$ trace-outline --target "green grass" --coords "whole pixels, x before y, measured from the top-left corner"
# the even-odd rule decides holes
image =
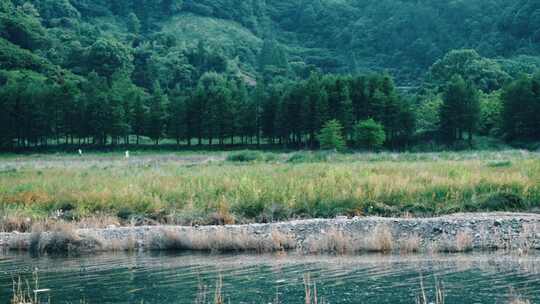
[[[383,153],[377,154],[343,154],[308,152],[281,153],[243,151],[230,153],[210,152],[204,154],[182,153],[132,153],[130,160],[125,160],[122,153],[94,154],[81,157],[70,155],[35,155],[13,159],[12,155],[0,159],[0,212],[8,216],[29,217],[33,219],[48,218],[62,210],[60,217],[76,220],[98,214],[118,217],[126,221],[136,218],[147,218],[166,223],[199,224],[276,221],[297,218],[332,217],[339,215],[372,215],[397,216],[407,213],[424,216],[466,211],[531,211],[540,207],[540,159],[539,154],[521,151],[406,154]]]

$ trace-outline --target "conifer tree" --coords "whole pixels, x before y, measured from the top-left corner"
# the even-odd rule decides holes
[[[153,93],[150,102],[148,117],[148,124],[147,128],[148,136],[153,140],[156,145],[159,144],[159,141],[164,135],[167,118],[167,114],[165,110],[169,103],[167,95],[163,91],[157,81],[154,86]]]
[[[343,128],[339,121],[334,119],[329,121],[325,123],[318,136],[320,143],[321,149],[326,150],[342,150],[345,146],[345,141],[343,137]]]

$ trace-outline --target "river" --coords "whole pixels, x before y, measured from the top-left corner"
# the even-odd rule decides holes
[[[447,303],[507,303],[512,295],[520,295],[534,303],[540,303],[540,255],[517,256],[499,253],[459,255],[417,255],[305,256],[294,254],[253,255],[247,254],[218,255],[193,253],[147,253],[121,253],[80,256],[33,257],[25,253],[4,253],[0,258],[0,303],[9,303],[13,283],[19,276],[24,280],[31,279],[34,272],[39,276],[39,288],[51,290],[40,295],[42,299],[50,298],[51,303],[78,303],[82,300],[89,304],[122,303],[194,303],[200,289],[206,290],[207,298],[213,300],[216,285],[221,278],[225,303],[275,303],[276,296],[280,303],[304,303],[304,276],[309,273],[312,284],[316,284],[319,297],[323,297],[326,303],[414,303],[420,288],[420,280],[424,282],[429,297],[433,295],[435,282],[440,281],[443,287]]]

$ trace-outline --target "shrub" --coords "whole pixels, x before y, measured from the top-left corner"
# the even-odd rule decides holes
[[[246,162],[261,161],[265,159],[264,155],[260,152],[256,151],[241,151],[243,152],[239,152],[228,155],[227,159],[228,161],[237,162]]]
[[[318,139],[320,142],[321,149],[326,150],[342,150],[345,146],[345,141],[343,137],[342,132],[343,128],[339,121],[335,120],[331,120],[326,122],[318,135]]]
[[[497,193],[487,196],[480,204],[480,209],[491,211],[511,211],[526,210],[527,206],[524,200],[520,196],[510,193]]]
[[[312,152],[297,152],[299,153],[295,153],[286,161],[289,163],[309,163],[326,162],[328,159],[329,153],[321,152],[314,153]]]
[[[361,121],[356,125],[354,126],[353,133],[353,139],[356,146],[359,147],[365,148],[369,150],[374,150],[380,148],[384,143],[386,139],[386,136],[383,125],[377,122],[372,119]]]

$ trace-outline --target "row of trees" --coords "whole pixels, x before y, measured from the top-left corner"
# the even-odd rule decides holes
[[[29,71],[2,71],[0,75],[0,129],[0,144],[5,147],[41,146],[60,143],[79,144],[130,144],[130,135],[136,135],[135,143],[139,143],[140,136],[150,137],[156,145],[164,138],[175,139],[177,144],[253,144],[257,143],[280,144],[289,147],[326,148],[325,136],[335,136],[336,129],[344,144],[349,143],[361,148],[376,148],[385,143],[386,147],[396,149],[405,147],[418,136],[416,126],[418,110],[398,94],[390,77],[385,75],[357,76],[344,76],[312,74],[306,81],[285,80],[265,85],[261,81],[254,87],[247,86],[242,78],[225,76],[212,72],[204,73],[194,89],[176,88],[164,91],[157,81],[150,93],[134,85],[126,75],[118,74],[109,79],[92,72],[86,79],[71,75],[48,77]],[[480,93],[471,82],[455,75],[444,87],[441,106],[437,107],[439,138],[450,144],[467,139],[472,146],[473,135],[478,132],[483,120]],[[500,95],[501,109],[493,120],[509,140],[540,140],[540,121],[537,116],[540,110],[540,74],[534,77],[524,76],[506,86]]]
[[[177,88],[166,91],[157,82],[150,93],[134,85],[126,75],[118,74],[109,79],[92,72],[86,79],[70,76],[54,79],[29,71],[3,71],[0,76],[3,85],[0,90],[2,113],[0,123],[3,131],[0,135],[3,146],[33,146],[60,143],[82,143],[105,144],[129,143],[129,135],[143,136],[149,137],[157,144],[163,138],[174,138],[178,144],[183,142],[188,145],[205,143],[221,145],[243,143],[278,143],[293,147],[316,147],[319,143],[317,135],[325,122],[333,119],[342,124],[345,138],[351,141],[355,123],[371,118],[379,122],[384,128],[389,146],[397,148],[406,144],[414,131],[414,117],[412,111],[397,94],[390,77],[382,75],[352,77],[314,74],[306,81],[291,81],[285,80],[265,86],[260,82],[254,87],[248,87],[242,79],[237,77],[228,77],[212,72],[204,74],[193,89]]]

